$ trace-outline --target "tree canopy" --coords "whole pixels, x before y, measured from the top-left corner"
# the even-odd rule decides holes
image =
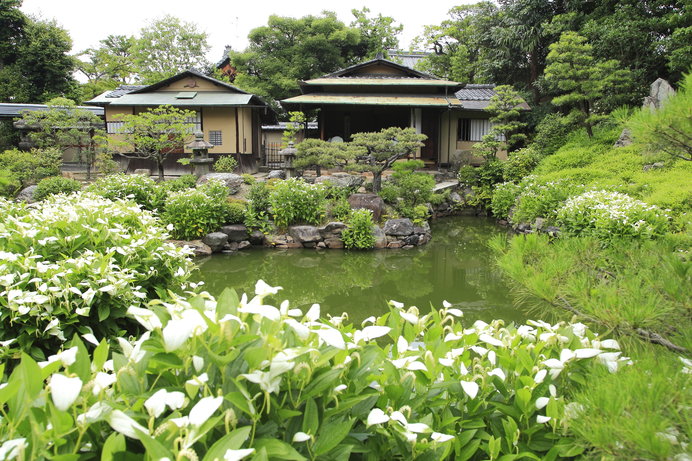
[[[19,9],[22,0],[7,0],[0,3],[0,101],[23,103],[41,103],[56,96],[74,97],[77,89],[77,83],[72,76],[76,61],[67,53],[71,50],[72,42],[67,32],[52,21],[37,20],[23,14]]]
[[[396,39],[400,26],[394,26],[392,18],[379,16],[375,18],[367,18],[368,9],[359,10],[354,10],[355,20],[351,27],[338,20],[335,13],[326,11],[317,16],[310,15],[299,18],[284,17],[273,15],[269,17],[267,25],[253,29],[248,36],[249,46],[242,52],[231,51],[230,58],[238,73],[235,84],[248,91],[275,100],[280,100],[299,93],[299,81],[314,78],[343,68],[375,55],[382,47],[397,43]]]

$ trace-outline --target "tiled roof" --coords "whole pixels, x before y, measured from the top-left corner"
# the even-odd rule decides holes
[[[468,84],[454,94],[460,101],[489,101],[495,94],[494,87],[496,86],[492,84]]]
[[[114,90],[110,92],[105,95],[106,98],[118,98],[133,91],[140,89],[145,87],[147,85],[121,85]]]

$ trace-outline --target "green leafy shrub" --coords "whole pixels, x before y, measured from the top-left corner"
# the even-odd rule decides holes
[[[545,156],[550,155],[554,153],[567,142],[568,136],[574,126],[574,122],[569,116],[565,116],[557,113],[549,114],[540,121],[536,127],[536,134],[533,140],[532,146],[540,155]]]
[[[216,231],[229,221],[231,206],[227,200],[228,190],[223,182],[212,180],[194,189],[170,193],[165,202],[165,210],[160,217],[163,221],[173,226],[171,233],[175,239],[189,240],[199,238],[210,232]]]
[[[189,275],[191,267],[187,252],[164,241],[169,237],[161,224],[152,214],[124,201],[114,202],[92,194],[79,193],[68,196],[55,195],[30,206],[15,204],[0,198],[0,212],[4,218],[0,231],[0,318],[2,322],[0,341],[13,341],[0,349],[3,358],[17,354],[17,348],[43,360],[43,352],[55,351],[61,343],[75,335],[93,334],[98,338],[113,338],[137,331],[136,324],[124,316],[130,306],[140,307],[160,289],[163,295],[168,290],[178,290]]]
[[[251,201],[246,208],[244,223],[247,228],[253,230],[258,230],[264,234],[269,234],[273,230],[268,211],[260,210],[255,209],[254,205]]]
[[[299,179],[292,178],[284,181],[277,182],[270,194],[270,201],[274,220],[277,226],[284,228],[290,225],[302,223],[309,224],[318,224],[326,212],[326,200],[324,190],[322,186],[309,184]]]
[[[248,198],[254,210],[259,211],[267,212],[271,206],[270,195],[271,190],[267,183],[263,182],[255,182],[251,187],[248,196]]]
[[[350,216],[348,220],[348,227],[344,229],[341,236],[344,243],[345,248],[350,249],[370,249],[374,247],[375,241],[375,237],[373,229],[374,224],[372,217],[372,211],[365,209],[355,209],[350,211]]]
[[[161,209],[166,197],[167,192],[164,187],[159,187],[153,178],[144,175],[134,174],[121,174],[109,175],[99,179],[90,185],[87,190],[108,199],[113,200],[121,199],[126,200],[131,200],[148,210],[154,210]]]
[[[247,185],[252,185],[256,183],[258,181],[257,180],[252,174],[244,173],[241,176],[243,180],[243,182]]]
[[[430,212],[429,208],[427,204],[421,204],[412,207],[410,206],[400,206],[398,210],[401,216],[407,218],[411,219],[413,223],[417,225],[421,225],[425,222],[430,218]]]
[[[493,193],[491,204],[491,210],[494,216],[499,219],[508,219],[509,217],[510,211],[515,204],[516,199],[520,194],[522,187],[512,182],[506,182],[497,185]]]
[[[348,219],[351,213],[351,207],[349,202],[345,198],[341,198],[331,202],[330,215],[338,221],[344,221]]]
[[[197,177],[192,174],[185,174],[178,177],[164,182],[159,185],[164,188],[167,192],[176,192],[188,189],[195,188],[197,181]]]
[[[247,209],[247,202],[240,200],[232,199],[228,198],[228,211],[227,224],[240,224],[244,222]]]
[[[544,218],[550,223],[554,222],[557,210],[567,199],[573,195],[578,194],[583,190],[583,186],[564,181],[542,182],[533,176],[529,176],[520,184],[521,192],[517,198],[513,214],[510,217],[511,222],[516,224],[523,223],[533,223],[535,219],[539,217]]]
[[[225,172],[229,173],[234,171],[237,167],[238,163],[234,157],[230,155],[226,155],[218,158],[214,163],[213,166],[214,171],[219,172]]]
[[[588,373],[602,363],[618,369],[628,359],[615,357],[582,325],[531,323],[517,328],[499,321],[462,326],[459,309],[445,308],[422,315],[417,308],[396,308],[361,329],[345,323],[341,317],[321,321],[318,305],[304,313],[284,302],[279,309],[265,299],[279,290],[259,281],[253,299],[226,291],[217,300],[208,295],[162,303],[154,300],[147,310],[129,313],[150,331],[132,341],[119,338],[120,352],[111,352],[104,342],[90,355],[78,336],[43,368],[25,355],[9,377],[1,378],[7,401],[2,422],[3,449],[14,447],[19,459],[38,459],[76,453],[89,459],[101,456],[182,459],[241,459],[255,452],[266,459],[342,459],[363,455],[376,459],[461,459],[497,459],[505,455],[545,459],[577,456],[585,450],[571,439],[562,426],[570,388],[584,382]]]
[[[494,188],[496,184],[503,182],[504,163],[498,160],[489,160],[479,167],[465,166],[461,167],[458,174],[458,180],[462,186],[469,187],[473,190],[474,194],[468,198],[467,203],[470,206],[486,209],[490,208]]]
[[[24,151],[17,149],[13,149],[0,153],[0,169],[7,170],[18,180],[25,186],[36,183],[43,178],[59,175],[62,162],[62,154],[60,150],[56,148],[45,148],[41,149],[33,149],[30,151]]]
[[[430,204],[434,206],[439,206],[449,200],[449,196],[451,195],[451,189],[447,189],[440,193],[432,193],[429,199]]]
[[[391,182],[387,181],[388,182],[384,182],[379,193],[380,197],[386,202],[390,204],[396,204],[399,197],[399,188]]]
[[[67,194],[81,190],[82,185],[80,182],[70,178],[66,178],[59,176],[44,178],[37,184],[37,188],[34,193],[34,201],[42,200],[48,196],[62,193]]]
[[[18,192],[21,187],[21,183],[15,175],[10,171],[6,169],[0,169],[0,197],[12,197]]]
[[[604,240],[626,237],[631,238],[652,238],[661,236],[669,230],[670,217],[662,210],[657,207],[632,198],[624,194],[600,190],[598,191],[588,191],[580,195],[568,199],[562,207],[557,210],[557,222],[565,232],[575,235],[589,235]]]
[[[537,153],[535,149],[531,148],[524,148],[511,153],[503,165],[503,177],[504,181],[519,182],[533,171],[541,159],[541,155]]]

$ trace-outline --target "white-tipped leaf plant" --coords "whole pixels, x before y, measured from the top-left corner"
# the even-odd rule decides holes
[[[205,293],[149,302],[146,310],[130,310],[129,315],[148,331],[111,347],[105,339],[94,345],[75,335],[62,351],[40,364],[24,353],[19,364],[0,381],[0,449],[22,459],[137,459],[263,460],[498,459],[559,459],[577,455],[583,450],[566,435],[565,407],[570,390],[583,385],[588,369],[605,365],[613,373],[627,362],[614,341],[599,341],[584,325],[535,323],[518,327],[500,322],[464,324],[461,311],[448,304],[425,314],[392,301],[389,314],[367,320],[362,327],[346,324],[340,316],[321,321],[318,304],[304,313],[284,302],[277,307],[266,301],[279,290],[260,281],[251,300],[227,290],[216,299]]]

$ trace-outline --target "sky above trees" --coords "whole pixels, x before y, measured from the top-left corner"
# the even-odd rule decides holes
[[[422,33],[424,25],[439,23],[446,15],[449,9],[457,5],[474,2],[471,0],[438,0],[426,3],[423,9],[419,3],[396,0],[368,0],[341,2],[329,2],[313,0],[294,0],[290,2],[275,0],[263,0],[261,4],[254,2],[231,2],[223,0],[208,0],[198,3],[187,0],[121,0],[116,3],[103,3],[90,0],[24,0],[21,9],[26,14],[39,15],[46,19],[54,19],[69,32],[74,44],[72,52],[76,53],[98,45],[99,41],[110,35],[134,35],[153,20],[168,14],[198,25],[199,29],[208,33],[211,48],[206,58],[212,61],[221,59],[225,45],[230,45],[236,50],[243,50],[248,44],[248,33],[252,29],[266,24],[270,14],[282,16],[300,17],[311,14],[317,15],[324,10],[334,11],[339,19],[347,24],[353,21],[352,9],[360,9],[365,5],[376,15],[390,16],[405,27],[400,37],[400,47],[406,49],[413,38]]]

